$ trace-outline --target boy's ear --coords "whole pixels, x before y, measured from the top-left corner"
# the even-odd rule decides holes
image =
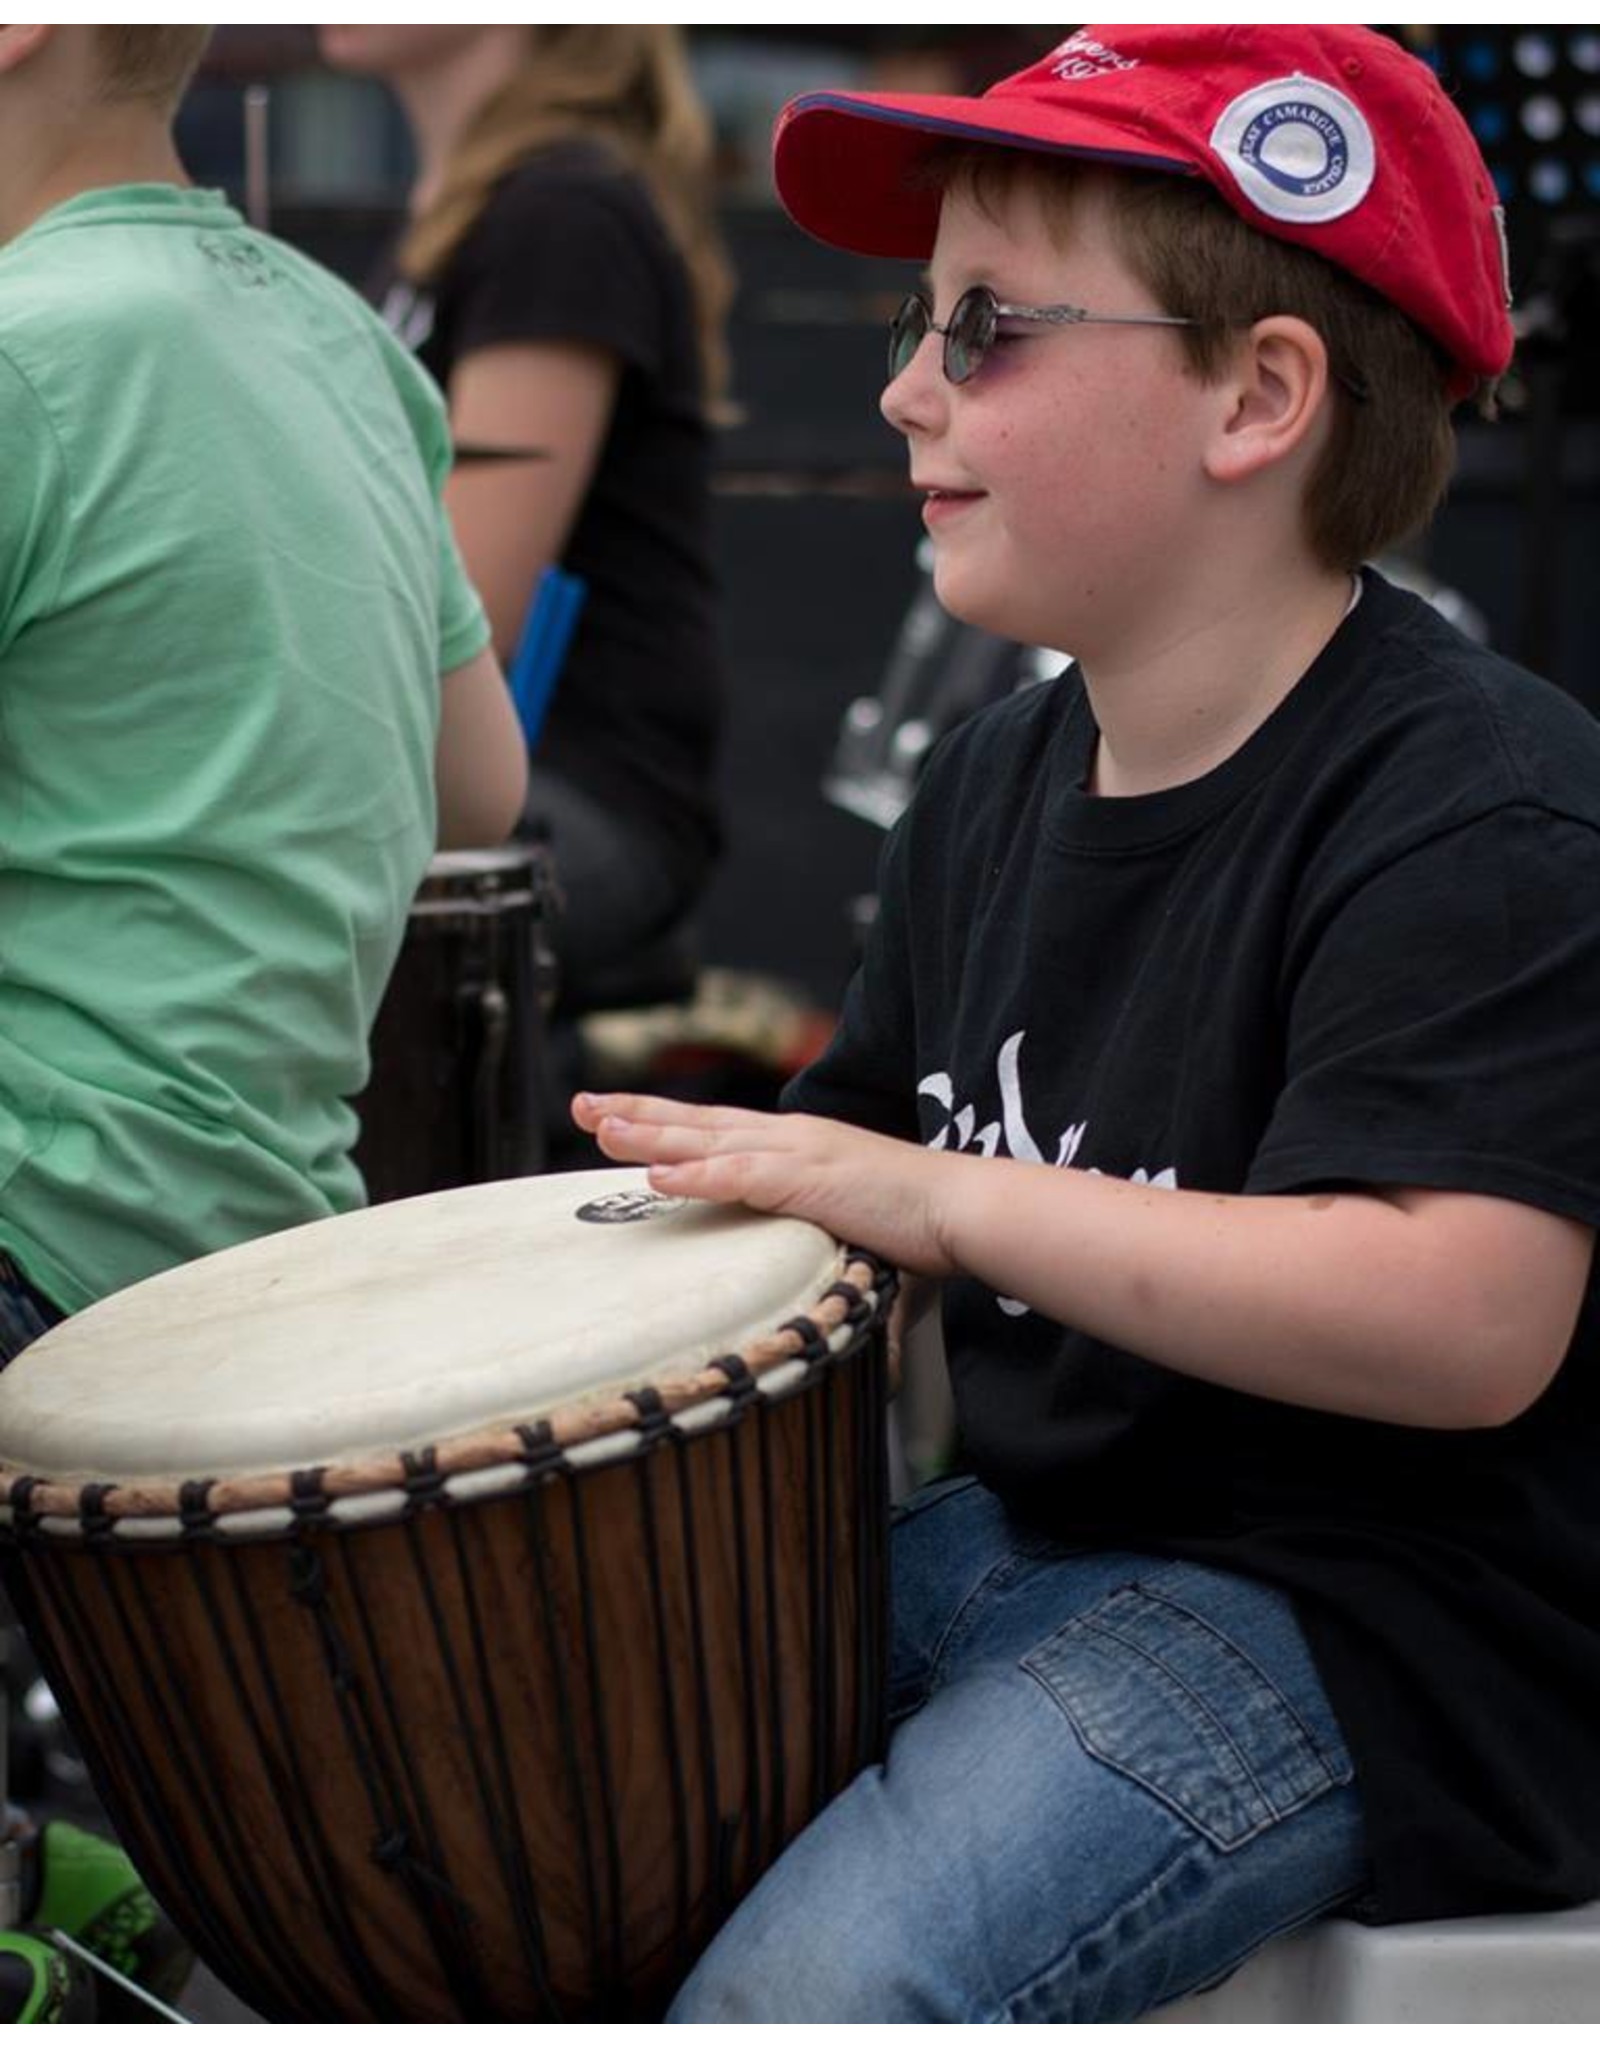
[[[53,25],[19,26],[15,25],[0,25],[0,74],[6,73],[24,63],[57,32]]]
[[[1294,316],[1281,315],[1257,321],[1241,340],[1221,390],[1226,405],[1206,452],[1206,471],[1216,482],[1242,482],[1305,448],[1324,414],[1329,375],[1326,345],[1312,325]]]

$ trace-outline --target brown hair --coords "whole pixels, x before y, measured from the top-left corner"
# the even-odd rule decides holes
[[[401,267],[416,282],[435,277],[480,215],[496,182],[525,157],[548,144],[578,136],[597,142],[642,178],[689,273],[696,309],[707,402],[719,398],[728,382],[724,323],[732,294],[731,275],[711,206],[712,136],[710,122],[693,84],[680,29],[663,25],[592,25],[524,27],[525,60],[480,108],[452,153],[437,195],[414,222],[401,248]]]
[[[1346,571],[1415,533],[1436,511],[1452,474],[1456,453],[1442,352],[1403,312],[1343,270],[1312,252],[1253,229],[1201,180],[1160,173],[1109,171],[1069,159],[995,149],[941,151],[933,173],[943,188],[958,184],[989,208],[1024,178],[1039,194],[1052,228],[1065,222],[1088,188],[1104,194],[1121,254],[1165,311],[1200,323],[1176,332],[1192,373],[1204,383],[1221,379],[1241,328],[1274,314],[1300,317],[1322,336],[1330,361],[1331,426],[1307,487],[1304,511],[1307,542],[1323,567]]]
[[[149,102],[157,111],[168,115],[176,109],[203,55],[213,30],[208,26],[177,26],[103,25],[94,29],[103,97],[112,101],[140,100]]]

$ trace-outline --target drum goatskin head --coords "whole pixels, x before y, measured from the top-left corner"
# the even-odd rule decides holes
[[[257,1240],[145,1281],[88,1308],[35,1343],[0,1378],[0,1462],[57,1478],[121,1479],[233,1474],[345,1461],[398,1445],[422,1445],[489,1424],[536,1419],[553,1408],[699,1367],[770,1328],[799,1301],[815,1300],[843,1270],[842,1248],[812,1224],[653,1195],[637,1168],[511,1180],[389,1203]]]

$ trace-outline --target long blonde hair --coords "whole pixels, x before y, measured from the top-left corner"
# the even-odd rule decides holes
[[[544,146],[578,136],[597,142],[642,178],[684,263],[693,289],[706,401],[713,408],[726,389],[728,368],[724,326],[733,283],[712,208],[712,127],[693,83],[680,29],[673,26],[529,25],[523,62],[479,108],[448,159],[438,193],[411,225],[400,250],[400,267],[415,282],[434,280],[481,213],[495,184],[520,161]]]

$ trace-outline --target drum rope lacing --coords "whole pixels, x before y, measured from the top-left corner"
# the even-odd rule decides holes
[[[848,1462],[882,1486],[884,1421],[881,1350],[870,1375],[827,1374],[892,1299],[895,1275],[856,1256],[811,1313],[682,1381],[634,1390],[603,1408],[608,1433],[630,1442],[623,1474],[645,1542],[640,1574],[670,1826],[671,1945],[681,1974],[702,1938],[839,1777],[881,1753],[884,1538],[872,1500],[850,1517],[854,1554],[841,1564],[837,1439],[854,1446]],[[619,1782],[611,1746],[645,1701],[618,1702],[604,1682],[585,1478],[593,1466],[570,1455],[587,1437],[566,1411],[489,1435],[397,1455],[378,1469],[393,1503],[385,1541],[401,1545],[429,1627],[415,1651],[437,1675],[458,1723],[481,1731],[469,1754],[473,1801],[493,1844],[491,1876],[513,1915],[529,1999],[548,2019],[628,2013],[626,1788]],[[184,1871],[186,1848],[142,1727],[156,1727],[156,1752],[183,1759],[217,1828],[222,1889],[189,1902],[207,1957],[260,2010],[280,2017],[326,2012],[326,1992],[269,1895],[234,1895],[254,1846],[228,1795],[232,1755],[245,1748],[288,1815],[297,1885],[333,1934],[349,1985],[371,2017],[403,2019],[380,1952],[344,1900],[337,1843],[322,1825],[321,1787],[295,1752],[294,1713],[273,1671],[273,1646],[245,1588],[250,1551],[225,1540],[238,1482],[190,1478],[165,1493],[95,1481],[73,1490],[22,1474],[11,1482],[9,1548],[26,1551],[112,1733],[166,1870]],[[287,1595],[309,1619],[366,1818],[365,1855],[407,1894],[426,1948],[464,2017],[516,2017],[478,1967],[477,1912],[453,1872],[418,1730],[408,1729],[375,1624],[363,1546],[343,1539],[337,1511],[349,1468],[310,1466],[285,1475]],[[588,1936],[587,1994],[554,1989],[546,1947],[547,1902],[534,1879],[502,1713],[495,1649],[469,1563],[473,1516],[453,1513],[452,1480],[507,1460],[520,1476],[505,1492],[528,1527],[529,1596],[539,1617],[568,1795],[582,1822],[572,1860]],[[127,1515],[123,1494],[145,1515],[172,1512],[186,1547],[170,1564],[190,1577],[237,1728],[231,1747],[208,1747],[212,1709],[148,1662],[164,1621],[135,1564],[144,1545],[114,1540]],[[725,1719],[711,1696],[700,1584],[702,1533],[716,1528],[701,1488],[717,1484],[728,1500],[735,1642],[748,1681]],[[799,1600],[813,1654],[798,1675],[788,1668],[773,1528],[799,1491],[804,1507]],[[64,1574],[73,1550],[88,1551],[106,1592],[98,1622]],[[546,1533],[568,1532],[577,1581],[558,1590]],[[798,1436],[776,1437],[790,1395],[820,1386],[838,1393],[798,1404]],[[841,1604],[854,1618],[856,1679],[829,1620]],[[663,1543],[682,1556],[687,1586],[669,1591],[662,1572]],[[78,1513],[66,1543],[43,1540],[61,1521],[62,1495]],[[729,1428],[699,1427],[691,1418],[711,1401]],[[718,1804],[731,1772],[745,1788],[733,1809]],[[665,1645],[686,1635],[693,1654],[669,1660]],[[447,1614],[441,1573],[461,1606]]]
[[[88,1543],[198,1535],[224,1540],[232,1533],[261,1534],[263,1515],[276,1515],[282,1531],[360,1516],[361,1504],[391,1495],[402,1512],[419,1512],[457,1495],[466,1481],[505,1468],[508,1491],[571,1462],[634,1455],[661,1428],[656,1416],[676,1418],[694,1411],[711,1411],[711,1422],[735,1413],[751,1398],[766,1398],[763,1383],[786,1369],[815,1370],[853,1341],[874,1315],[887,1309],[897,1289],[898,1275],[870,1254],[850,1249],[842,1272],[810,1311],[749,1342],[743,1354],[724,1354],[675,1379],[566,1405],[534,1423],[514,1422],[470,1430],[426,1446],[288,1472],[125,1481],[60,1481],[0,1463],[0,1537],[9,1525],[22,1532],[49,1518],[56,1533],[73,1524]],[[532,1429],[539,1447],[531,1450],[526,1432]]]

